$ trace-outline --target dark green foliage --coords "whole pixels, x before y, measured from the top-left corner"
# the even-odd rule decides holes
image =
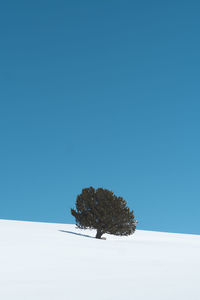
[[[81,194],[77,196],[76,203],[76,210],[71,208],[71,214],[76,218],[76,224],[79,228],[84,229],[88,228],[97,229],[97,233],[96,238],[101,238],[102,234],[107,233],[117,235],[128,235],[133,234],[136,228],[136,221],[134,218],[133,211],[130,211],[126,205],[126,201],[122,197],[118,197],[113,194],[113,192],[102,188],[94,189],[93,187],[89,187],[82,190]]]

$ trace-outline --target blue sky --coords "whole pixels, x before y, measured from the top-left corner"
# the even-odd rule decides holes
[[[90,186],[107,188],[126,199],[139,221],[138,229],[200,234],[199,212],[200,208],[200,141],[199,137],[200,127],[200,17],[200,1],[29,1],[9,1],[0,3],[0,207],[0,218],[39,221],[73,223],[70,208],[74,206],[76,196],[82,188]]]

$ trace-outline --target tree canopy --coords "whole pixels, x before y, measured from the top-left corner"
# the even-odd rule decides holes
[[[106,189],[101,188],[95,189],[92,187],[82,189],[82,193],[77,196],[76,203],[76,209],[71,209],[71,214],[76,218],[76,224],[79,228],[84,229],[89,228],[97,230],[96,238],[100,238],[105,233],[117,235],[128,235],[133,234],[136,228],[136,224],[137,222],[134,217],[133,211],[128,208],[125,200],[121,197],[117,197],[113,192]]]

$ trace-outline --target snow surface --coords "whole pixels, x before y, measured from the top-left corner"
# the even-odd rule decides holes
[[[137,230],[134,235],[127,237],[120,237],[105,235],[108,240],[98,240],[93,238],[95,231],[88,230],[84,231],[76,229],[74,225],[42,223],[0,220],[0,300],[116,300],[175,300],[200,300],[200,236],[146,231]]]

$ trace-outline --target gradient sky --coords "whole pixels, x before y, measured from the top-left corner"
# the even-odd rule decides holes
[[[0,8],[0,218],[52,222],[75,223],[69,211],[74,205],[76,196],[84,186],[104,187],[125,198],[139,220],[138,229],[200,234],[200,92],[200,1],[127,1],[123,0],[103,1],[58,1],[13,1],[1,1]]]

